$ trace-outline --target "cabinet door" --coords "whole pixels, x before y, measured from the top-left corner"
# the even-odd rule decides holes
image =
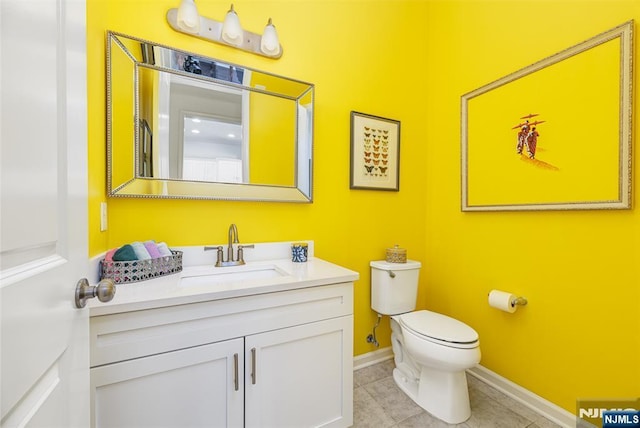
[[[245,337],[245,377],[246,381],[245,402],[246,427],[276,427],[281,428],[320,427],[347,427],[352,425],[353,363],[352,357],[353,321],[352,315],[288,328]]]
[[[146,427],[243,427],[244,378],[243,369],[244,340],[241,338],[102,366],[91,369],[92,413],[92,422],[95,427],[141,428]]]

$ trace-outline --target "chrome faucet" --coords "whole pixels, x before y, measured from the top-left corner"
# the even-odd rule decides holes
[[[227,260],[229,261],[233,261],[233,243],[239,243],[238,235],[238,231],[237,228],[235,224],[231,224],[228,231],[228,239]]]
[[[246,245],[240,245],[239,240],[237,227],[235,224],[231,224],[228,231],[228,238],[227,261],[224,260],[223,246],[209,247],[205,246],[204,251],[213,250],[217,250],[217,260],[215,266],[219,267],[236,266],[245,264],[243,257],[243,248],[254,248],[254,244]],[[234,260],[233,247],[234,243],[238,244],[237,259]]]

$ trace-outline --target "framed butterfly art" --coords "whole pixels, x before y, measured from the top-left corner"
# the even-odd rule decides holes
[[[361,189],[399,191],[400,121],[352,111],[351,116],[351,150],[350,189]]]

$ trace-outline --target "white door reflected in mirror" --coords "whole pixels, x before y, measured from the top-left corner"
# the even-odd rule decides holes
[[[230,183],[241,183],[250,177],[243,177],[243,166],[248,165],[248,156],[243,154],[243,138],[242,125],[235,123],[229,123],[200,115],[188,113],[184,115],[182,170],[181,178],[185,180]]]

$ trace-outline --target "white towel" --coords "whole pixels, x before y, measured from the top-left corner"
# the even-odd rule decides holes
[[[168,247],[166,243],[162,242],[157,244],[159,252],[160,252],[161,256],[171,256],[173,255],[171,251]]]
[[[142,260],[151,259],[151,257],[148,251],[145,247],[141,242],[134,242],[130,244],[132,247],[135,253],[138,260]]]

